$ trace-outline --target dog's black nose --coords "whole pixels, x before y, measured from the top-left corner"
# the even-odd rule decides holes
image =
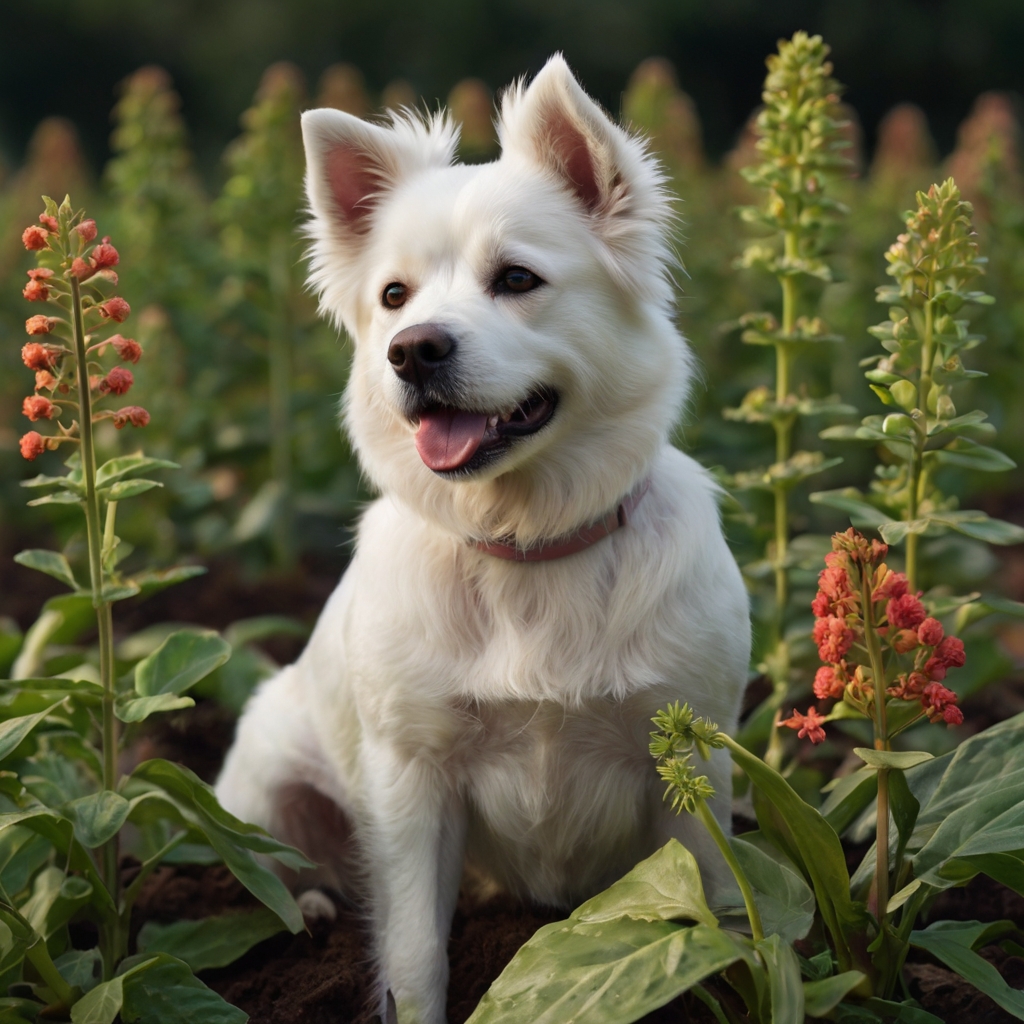
[[[421,324],[406,328],[396,334],[388,348],[388,359],[400,379],[421,388],[451,356],[455,348],[454,339],[441,327],[431,324]]]

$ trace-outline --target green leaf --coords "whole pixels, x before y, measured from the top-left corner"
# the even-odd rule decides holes
[[[270,869],[257,861],[253,853],[267,854],[296,870],[314,865],[298,851],[275,840],[256,826],[241,822],[221,807],[212,789],[186,768],[161,759],[154,759],[139,765],[132,774],[132,779],[147,782],[168,794],[193,824],[200,829],[234,875],[251,892],[284,921],[289,930],[296,933],[304,929],[302,914],[286,887]]]
[[[858,525],[875,527],[895,521],[889,516],[871,504],[854,488],[850,487],[831,491],[814,492],[810,496],[810,501],[847,512]]]
[[[636,1020],[741,958],[751,964],[751,970],[759,970],[747,943],[731,933],[702,924],[686,927],[665,921],[641,921],[623,917],[617,921],[587,924],[570,920],[551,924],[539,930],[517,953],[485,995],[466,1024],[492,1024],[522,1021],[532,1024],[564,1024],[568,1021],[586,1021],[590,1024],[615,1024]]]
[[[167,587],[206,573],[207,569],[203,566],[191,565],[185,565],[162,570],[152,570],[140,573],[132,577],[131,582],[139,588],[139,593],[145,596],[155,593]]]
[[[802,800],[785,779],[759,758],[731,740],[726,742],[735,763],[747,774],[755,788],[755,808],[762,833],[798,867],[812,885],[822,917],[835,942],[840,965],[845,970],[855,965],[850,940],[861,934],[866,924],[866,913],[862,905],[853,903],[849,894],[849,877],[839,837],[818,811]]]
[[[887,768],[906,770],[924,762],[933,759],[933,754],[921,751],[881,751],[870,748],[856,747],[852,751],[872,769]]]
[[[88,950],[70,950],[54,959],[54,965],[65,980],[70,986],[79,988],[84,992],[91,990],[98,982],[102,975],[102,956],[99,949],[94,947]]]
[[[874,1020],[886,1020],[891,1021],[895,1024],[948,1024],[942,1020],[909,1001],[900,1003],[873,997],[866,1000],[861,1005],[864,1009],[875,1014]],[[849,1018],[845,1015],[840,1015],[839,1020],[841,1024],[845,1024]]]
[[[124,986],[130,979],[154,966],[158,961],[158,957],[152,957],[131,967],[109,981],[99,984],[74,1004],[71,1009],[71,1019],[74,1024],[113,1024],[122,1008],[124,1000]]]
[[[858,971],[849,971],[825,979],[803,983],[804,1001],[804,1011],[808,1017],[817,1018],[825,1017],[850,992],[866,979],[866,975]]]
[[[114,792],[107,790],[102,790],[70,802],[62,808],[64,814],[73,822],[76,836],[83,846],[92,850],[102,845],[119,832],[128,815],[131,806],[125,798]]]
[[[689,920],[715,927],[718,922],[706,903],[698,866],[692,854],[673,838],[653,855],[636,865],[633,869],[607,889],[583,904],[572,913],[571,920],[587,923],[595,923],[629,917],[639,920]]]
[[[108,501],[122,501],[136,496],[158,487],[163,487],[163,483],[141,478],[129,480],[123,480],[99,491],[100,495]]]
[[[143,961],[146,969],[140,972],[131,969],[124,974],[122,1021],[126,1024],[231,1024],[245,1024],[249,1017],[246,1013],[228,1003],[219,995],[194,976],[186,963],[164,953],[156,955],[155,961]],[[126,964],[143,958],[139,956],[126,959]]]
[[[73,589],[77,590],[78,586],[73,575],[71,568],[65,556],[57,552],[39,549],[29,549],[20,552],[14,556],[14,561],[24,566],[44,573],[58,580]]]
[[[266,615],[235,621],[224,630],[224,639],[234,648],[239,647],[272,637],[282,635],[300,637],[307,637],[310,631],[308,626],[294,618],[278,615]]]
[[[113,603],[118,601],[125,600],[138,595],[140,589],[128,580],[126,582],[118,584],[109,584],[104,586],[101,592],[101,598],[104,602]]]
[[[912,945],[925,950],[945,964],[1015,1017],[1024,1021],[1024,993],[1009,986],[994,966],[973,951],[973,947],[992,927],[977,922],[937,921],[925,929],[912,931],[909,940]],[[1010,922],[1004,922],[1012,930],[1016,927]]]
[[[743,838],[731,838],[730,845],[754,892],[754,898],[766,934],[778,934],[785,942],[792,942],[805,938],[813,923],[815,911],[814,894],[802,877],[793,869],[768,853],[758,845]]]
[[[804,1024],[805,1009],[804,1004],[804,990],[797,955],[793,948],[778,935],[772,935],[754,943],[756,950],[761,954],[769,979],[771,1018],[772,1024]]]
[[[121,721],[127,723],[134,723],[143,721],[153,714],[189,708],[195,705],[193,698],[169,693],[145,697],[123,699],[119,698],[115,705],[115,715]]]
[[[1016,463],[999,450],[974,442],[962,436],[943,449],[932,450],[925,453],[926,458],[943,465],[954,465],[976,470],[990,472],[1004,472],[1016,467]]]
[[[233,913],[197,920],[184,920],[165,925],[150,921],[145,924],[139,934],[137,943],[140,953],[166,953],[186,963],[194,972],[228,966],[257,944],[282,931],[286,927],[276,914],[264,907],[256,910]]]
[[[83,500],[80,495],[74,492],[65,490],[61,490],[44,496],[30,500],[26,504],[31,507],[35,507],[52,504],[80,504]]]
[[[231,648],[215,631],[180,631],[169,636],[160,647],[136,666],[135,687],[140,696],[149,697],[161,694],[181,694],[230,658]]]
[[[85,489],[83,484],[75,480],[70,476],[50,476],[42,474],[19,483],[21,487],[34,489],[52,486],[60,486],[76,492],[80,495],[84,495]]]
[[[6,720],[0,723],[0,762],[7,758],[27,737],[31,733],[63,702],[59,701],[50,705],[37,713]]]
[[[998,545],[1010,545],[1024,542],[1024,528],[1001,520],[991,518],[982,512],[966,512],[949,512],[931,515],[932,521],[950,528],[975,539]]]
[[[843,834],[846,830],[875,799],[877,791],[877,772],[871,768],[865,767],[834,780],[822,790],[830,793],[819,811],[839,836]]]
[[[113,458],[98,468],[96,476],[96,485],[98,489],[103,488],[127,477],[136,475],[147,470],[164,468],[173,469],[180,468],[179,464],[166,460],[147,457],[140,454],[136,454]]]
[[[900,543],[909,534],[921,535],[925,533],[931,522],[931,518],[926,517],[907,521],[893,521],[879,526],[879,532],[885,542],[890,545]]]

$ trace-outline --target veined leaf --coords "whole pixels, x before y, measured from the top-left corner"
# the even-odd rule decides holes
[[[128,816],[130,805],[125,798],[114,792],[107,790],[102,790],[73,801],[63,807],[63,812],[74,824],[76,838],[87,848],[92,849],[101,846],[118,832]]]
[[[165,953],[158,953],[152,963],[146,954],[129,958],[123,963],[128,964],[142,960],[147,969],[136,972],[133,967],[124,974],[122,1021],[126,1024],[237,1024],[245,1024],[249,1017],[245,1012],[233,1006],[195,977],[186,963]]]
[[[935,756],[930,753],[921,751],[881,751],[870,748],[856,747],[852,751],[872,769],[887,768],[906,770],[926,761],[930,760]]]
[[[760,915],[765,934],[778,934],[785,942],[793,942],[806,937],[814,921],[815,905],[814,894],[800,874],[747,838],[735,837],[728,841],[754,892],[754,900]]]
[[[803,982],[804,1002],[804,1010],[807,1016],[814,1018],[825,1017],[851,991],[866,979],[866,975],[858,971],[850,971],[816,981]]]
[[[285,929],[285,924],[272,912],[264,907],[255,910],[231,913],[199,920],[183,920],[165,925],[150,921],[145,924],[139,934],[137,942],[139,951],[148,954],[163,952],[182,960],[195,972],[222,967],[232,963],[254,946]]]
[[[0,722],[0,762],[8,757],[28,736],[37,727],[63,702],[57,701],[37,713],[10,719]]]
[[[33,507],[51,504],[78,504],[83,501],[82,497],[74,492],[66,490],[59,490],[54,493],[33,499],[27,502],[28,506]]]
[[[132,577],[131,582],[139,588],[139,592],[144,595],[155,593],[167,587],[206,573],[207,569],[203,566],[191,565],[185,565],[162,570],[152,570],[140,573]]]
[[[132,966],[109,981],[99,984],[74,1004],[71,1009],[71,1019],[74,1024],[113,1024],[122,1008],[124,999],[124,984],[134,976],[154,966],[158,961],[158,957],[151,957]]]
[[[99,493],[108,501],[121,501],[141,494],[158,487],[163,487],[162,483],[142,478],[123,480],[112,484],[107,488],[103,488]]]
[[[172,469],[181,468],[178,464],[167,460],[149,457],[138,454],[120,456],[107,461],[97,470],[96,481],[97,488],[102,488],[128,477],[153,469],[167,468]]]
[[[189,696],[178,696],[172,693],[165,693],[152,696],[124,699],[118,699],[115,705],[115,715],[121,721],[127,723],[134,723],[143,721],[153,714],[194,707],[195,701]]]
[[[60,553],[52,551],[39,549],[29,549],[18,553],[14,557],[14,561],[24,566],[44,573],[58,580],[76,591],[78,586],[66,557]]]
[[[20,482],[20,487],[35,489],[53,486],[60,486],[84,495],[84,485],[70,475],[62,476],[50,476],[41,474],[35,477]]]
[[[810,495],[810,501],[847,512],[858,524],[868,526],[879,526],[883,524],[894,522],[892,518],[871,504],[853,487],[829,491],[815,492]]]
[[[230,658],[231,648],[214,630],[200,632],[183,630],[173,634],[153,653],[137,664],[135,674],[135,688],[141,697],[150,697],[162,694],[181,694]]]
[[[756,949],[763,959],[769,980],[771,1016],[771,1024],[805,1024],[804,991],[797,954],[790,944],[776,934],[754,943]]]

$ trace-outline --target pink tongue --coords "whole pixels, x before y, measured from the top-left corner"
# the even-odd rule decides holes
[[[415,437],[416,448],[425,465],[435,471],[447,471],[459,468],[469,461],[478,449],[485,433],[488,417],[484,414],[466,412],[450,409],[422,412]]]

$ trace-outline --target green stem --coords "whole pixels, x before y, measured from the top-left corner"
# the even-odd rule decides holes
[[[103,600],[102,542],[100,500],[96,487],[97,470],[92,417],[92,402],[86,355],[86,339],[79,281],[72,277],[72,314],[81,410],[80,424],[82,473],[86,491],[85,509],[92,598],[97,614],[100,672],[103,689],[102,710],[102,742],[103,788],[114,791],[117,781],[118,722],[114,714],[115,672],[111,603]],[[103,846],[102,859],[104,881],[116,907],[119,893],[118,839],[116,835]],[[102,927],[115,929],[116,935],[105,937],[104,973],[106,977],[112,976],[120,946],[120,928],[112,921]]]
[[[934,359],[934,311],[932,302],[929,298],[924,305],[925,322],[922,343],[922,354],[918,390],[917,406],[926,423],[928,415],[928,399],[932,385],[932,366]],[[919,508],[924,496],[926,476],[923,466],[923,457],[927,434],[919,429],[915,434],[908,490],[908,503],[907,518],[911,521],[918,517]],[[906,572],[911,592],[917,591],[918,533],[908,533],[906,544]]]
[[[70,986],[60,974],[52,960],[47,949],[45,941],[39,940],[26,951],[26,957],[33,965],[45,984],[54,994],[64,1007],[70,1007],[75,1000]]]
[[[289,567],[294,560],[294,548],[291,509],[292,439],[291,420],[291,333],[288,306],[290,294],[289,251],[287,240],[277,238],[272,241],[268,269],[269,288],[272,308],[269,338],[271,460],[271,476],[277,486],[277,510],[273,533],[275,553],[279,565]]]
[[[764,938],[763,927],[750,884],[715,816],[704,800],[696,800],[696,813],[711,835],[735,877],[743,897],[754,940],[759,941]]]
[[[881,649],[874,623],[871,582],[871,572],[869,566],[861,565],[861,593],[866,645],[871,665],[875,707],[874,730],[875,734],[874,747],[879,750],[890,750],[886,711],[886,680]],[[889,804],[888,769],[880,768],[878,772],[876,835],[875,891],[877,906],[876,912],[880,925],[885,922],[889,893]]]

